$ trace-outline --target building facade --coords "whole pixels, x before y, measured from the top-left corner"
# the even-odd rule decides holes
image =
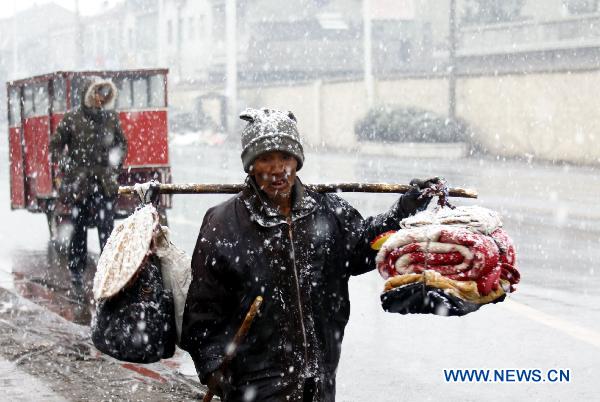
[[[57,70],[82,69],[110,69],[167,67],[171,70],[172,88],[200,85],[222,88],[225,80],[226,60],[226,0],[123,0],[93,16],[82,16],[52,3],[32,7],[11,18],[0,20],[0,80],[5,81]],[[364,68],[364,0],[236,0],[236,41],[238,76],[241,85],[279,81],[360,78]],[[456,0],[458,71],[464,74],[495,70],[518,69],[525,71],[547,68],[594,68],[600,58],[600,15],[597,0]],[[367,0],[370,5],[373,72],[377,79],[401,74],[443,74],[447,69],[448,52],[449,0]]]

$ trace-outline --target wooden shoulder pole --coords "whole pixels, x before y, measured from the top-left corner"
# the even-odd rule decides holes
[[[334,184],[305,184],[307,188],[317,192],[352,192],[375,193],[406,193],[412,186],[401,184],[375,183],[336,183]],[[167,194],[234,194],[238,193],[244,189],[245,184],[201,184],[192,183],[188,184],[160,184],[159,189],[160,193]],[[449,196],[453,197],[470,198],[477,198],[478,194],[476,190],[472,189],[454,188],[449,188]],[[134,186],[123,186],[119,188],[119,194],[135,194]]]

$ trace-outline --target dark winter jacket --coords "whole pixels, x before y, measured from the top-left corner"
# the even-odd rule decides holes
[[[87,82],[82,89],[82,103],[80,107],[65,114],[50,142],[50,148],[54,161],[58,162],[63,176],[60,188],[60,194],[63,201],[74,201],[86,198],[93,192],[95,186],[99,186],[99,192],[111,198],[116,196],[118,188],[117,178],[127,151],[127,142],[121,127],[118,114],[109,108],[116,95],[116,87],[109,81],[96,80]],[[104,84],[112,86],[112,99],[109,99],[109,106],[102,109],[94,108],[91,99],[95,86]]]
[[[412,211],[404,211],[399,201],[387,213],[365,219],[343,199],[333,194],[321,194],[306,190],[298,179],[294,187],[292,216],[289,222],[274,209],[249,177],[245,190],[229,200],[209,210],[204,219],[192,258],[192,282],[189,289],[183,321],[182,347],[191,354],[200,378],[205,383],[208,375],[219,367],[226,350],[255,296],[262,295],[264,300],[260,311],[225,375],[228,379],[224,385],[224,401],[237,401],[250,394],[257,401],[301,400],[302,390],[297,388],[308,376],[317,379],[318,401],[331,401],[335,400],[335,376],[340,354],[342,340],[350,312],[348,286],[349,277],[373,270],[375,253],[370,247],[370,240],[382,232],[398,228],[398,222]]]

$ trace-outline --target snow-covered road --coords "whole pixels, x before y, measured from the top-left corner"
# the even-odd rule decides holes
[[[305,164],[299,175],[305,183],[350,181],[407,183],[412,177],[444,176],[452,186],[477,188],[480,200],[453,200],[458,205],[480,205],[500,211],[503,216],[505,228],[518,247],[522,284],[508,302],[483,308],[475,314],[461,318],[429,316],[401,316],[383,312],[378,301],[384,282],[375,272],[351,279],[352,314],[346,333],[338,376],[338,400],[352,402],[362,400],[387,402],[402,400],[478,400],[535,399],[558,400],[570,397],[579,400],[591,399],[595,392],[595,377],[600,371],[600,221],[600,175],[592,168],[567,167],[488,159],[474,159],[443,161],[366,156],[314,151],[308,153]],[[173,150],[172,156],[175,163],[185,163],[186,169],[174,169],[174,180],[181,182],[240,182],[243,178],[238,152],[186,148]],[[552,369],[570,369],[570,383],[527,382],[447,383],[442,370],[455,368],[484,369],[539,369],[544,373]],[[207,208],[228,196],[182,196],[176,199],[171,221],[179,244],[191,252],[203,214]],[[389,207],[396,197],[392,195],[344,194],[365,215],[378,213]]]

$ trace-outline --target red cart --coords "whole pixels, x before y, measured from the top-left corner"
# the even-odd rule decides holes
[[[10,180],[11,208],[46,214],[51,238],[56,241],[62,225],[67,223],[70,211],[62,207],[57,208],[57,166],[52,165],[49,150],[49,142],[65,112],[80,105],[80,87],[88,76],[98,76],[112,80],[119,90],[116,106],[128,144],[128,152],[119,179],[120,185],[130,185],[155,179],[163,183],[171,183],[168,146],[167,95],[167,69],[145,69],[141,70],[69,72],[62,71],[15,81],[7,82],[8,102]],[[131,214],[138,202],[133,197],[118,197],[116,207],[116,218],[123,218]],[[159,209],[166,220],[165,209],[171,207],[171,195],[161,195]]]

